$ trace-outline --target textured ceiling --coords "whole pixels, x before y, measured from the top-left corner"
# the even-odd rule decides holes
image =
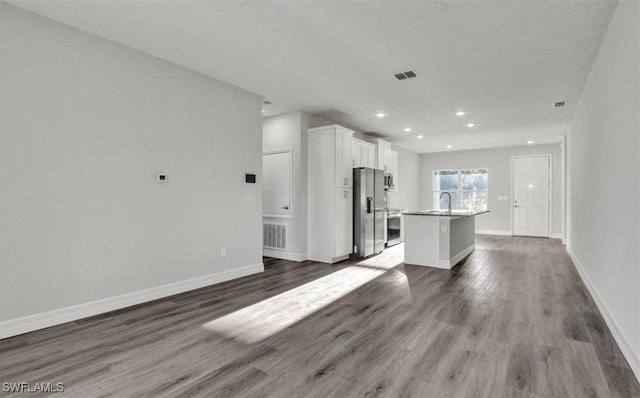
[[[303,110],[323,116],[360,131],[378,133],[398,145],[417,152],[444,151],[448,144],[454,150],[525,144],[528,139],[537,143],[558,142],[565,132],[616,4],[610,1],[486,1],[466,2],[460,1],[310,2],[128,1],[15,1],[10,3],[50,18],[208,75],[261,95],[273,103],[267,107],[266,116],[292,110]],[[397,82],[393,73],[416,69],[420,77]],[[553,109],[552,102],[568,99],[568,107]],[[469,113],[461,118],[452,114],[462,108]],[[378,111],[389,115],[380,120],[375,117]],[[469,122],[478,124],[472,130],[464,126]],[[402,131],[411,126],[410,134]]]

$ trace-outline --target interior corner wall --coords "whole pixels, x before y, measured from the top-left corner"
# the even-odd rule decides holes
[[[336,123],[327,119],[301,111],[294,111],[287,113],[264,118],[263,123],[263,150],[267,151],[283,149],[292,149],[292,200],[290,217],[263,217],[263,222],[272,222],[287,225],[286,250],[265,249],[264,253],[268,256],[296,261],[303,261],[307,259],[307,196],[308,166],[307,129]]]
[[[476,217],[476,229],[498,233],[510,234],[512,230],[511,214],[512,192],[511,159],[515,156],[524,156],[546,154],[552,154],[552,168],[551,172],[552,184],[551,196],[552,200],[551,229],[552,235],[560,237],[562,230],[562,175],[561,148],[559,144],[535,145],[460,151],[429,153],[420,155],[421,163],[421,209],[434,209],[433,197],[432,176],[434,170],[469,168],[488,168],[489,176],[488,189],[489,193],[488,206],[490,212]],[[505,196],[509,199],[505,201],[498,201],[498,196]]]
[[[640,200],[640,128],[639,111],[640,107],[639,32],[639,3],[634,1],[619,1],[601,45],[573,117],[568,138],[568,168],[569,174],[568,227],[569,237],[567,248],[613,334],[638,378],[640,378],[640,224],[639,204]]]
[[[284,149],[291,149],[292,157],[292,181],[291,192],[290,217],[263,217],[263,222],[268,223],[286,224],[286,250],[271,250],[264,253],[269,256],[298,261],[305,260],[307,251],[306,228],[307,213],[306,200],[306,172],[303,164],[306,160],[306,144],[303,145],[303,138],[301,132],[301,111],[296,111],[265,118],[263,122],[263,152]]]
[[[261,97],[230,85],[0,2],[0,167],[0,330],[16,324],[18,320],[38,318],[39,326],[68,319],[97,310],[87,303],[101,302],[103,311],[126,305],[136,292],[144,291],[146,295],[134,296],[138,300],[169,292],[158,287],[171,286],[171,292],[208,281],[262,270],[261,215]],[[244,184],[245,171],[258,174],[258,184]],[[167,172],[168,183],[156,183],[156,172]],[[221,248],[226,248],[226,257],[221,257]],[[57,318],[46,318],[53,310]]]

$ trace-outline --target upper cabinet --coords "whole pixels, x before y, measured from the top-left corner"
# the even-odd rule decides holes
[[[310,174],[308,178],[323,178],[323,184],[330,185],[337,188],[352,188],[352,141],[353,131],[337,125],[330,125],[307,130],[309,134],[308,141],[309,159],[314,159],[318,158],[321,165],[318,169],[319,175],[314,175]]]
[[[352,187],[352,141],[353,131],[340,127],[335,127],[335,186],[347,188]]]
[[[391,148],[391,143],[381,139],[376,139],[377,147],[377,159],[376,168],[380,169],[393,175],[394,185],[394,189],[391,189],[391,191],[397,191],[398,189],[399,172],[398,165],[398,159],[399,155],[397,151],[393,151]]]
[[[391,143],[387,141],[378,138],[376,142],[378,149],[378,155],[376,159],[376,168],[377,168],[393,175],[393,181],[394,187],[391,191],[398,191],[398,152],[391,150]]]
[[[354,138],[352,142],[352,167],[365,167],[376,168],[376,145],[365,141]]]
[[[386,172],[390,172],[391,153],[391,143],[381,139],[376,139],[377,147],[377,163],[376,161],[377,168],[382,170]]]
[[[399,152],[391,150],[389,153],[389,171],[393,176],[394,188],[390,191],[398,191],[399,181],[399,171],[398,166],[399,156]]]

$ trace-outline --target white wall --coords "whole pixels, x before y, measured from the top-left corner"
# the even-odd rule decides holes
[[[433,170],[444,169],[477,168],[487,168],[489,175],[489,195],[488,208],[491,212],[476,217],[476,230],[500,231],[506,233],[512,231],[511,212],[512,195],[511,190],[511,157],[518,156],[545,154],[552,154],[552,235],[559,237],[562,232],[562,212],[563,208],[561,200],[562,185],[561,162],[561,149],[559,144],[537,145],[463,151],[455,151],[424,154],[420,155],[421,171],[421,209],[434,209],[433,199],[432,178]],[[509,201],[498,201],[498,196],[509,196]]]
[[[399,153],[398,168],[398,190],[395,192],[388,192],[387,197],[388,202],[387,205],[390,208],[394,208],[416,210],[420,210],[420,155],[402,148],[392,146],[392,149]]]
[[[568,248],[616,338],[636,374],[640,379],[640,280],[639,225],[640,183],[639,158],[640,150],[639,93],[640,89],[639,68],[639,6],[637,2],[620,1],[602,43],[572,120],[568,146],[569,195],[568,226]]]
[[[262,270],[261,217],[261,184],[244,184],[244,171],[261,172],[261,98],[256,95],[0,2],[0,118],[2,125],[0,132],[0,322],[213,274],[237,275],[234,270]],[[169,183],[161,184],[155,182],[156,171],[168,172]],[[223,246],[228,254],[222,259],[219,254]]]

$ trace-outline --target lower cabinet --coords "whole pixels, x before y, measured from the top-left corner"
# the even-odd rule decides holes
[[[335,232],[334,257],[339,258],[339,257],[348,256],[352,251],[353,245],[352,241],[353,231],[353,210],[352,189],[335,188]]]

